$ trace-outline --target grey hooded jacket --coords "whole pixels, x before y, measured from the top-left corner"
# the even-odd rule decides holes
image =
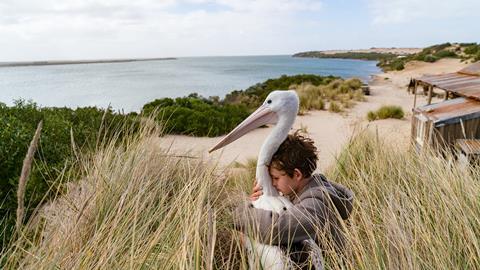
[[[236,209],[234,215],[234,222],[237,229],[244,231],[248,228],[254,228],[259,237],[261,242],[273,245],[282,245],[286,246],[297,243],[307,239],[314,239],[321,247],[332,243],[337,251],[344,249],[344,233],[339,220],[348,218],[352,210],[354,195],[352,191],[341,185],[327,180],[326,177],[320,174],[314,174],[305,188],[292,198],[293,207],[286,210],[281,213],[275,213],[266,210],[253,208],[252,204],[243,204]],[[327,238],[327,243],[323,240]]]

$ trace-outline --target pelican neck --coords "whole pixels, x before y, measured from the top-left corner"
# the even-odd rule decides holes
[[[257,165],[257,180],[259,184],[263,187],[264,194],[269,195],[278,195],[278,193],[274,187],[270,176],[268,171],[268,167],[270,164],[273,156],[283,142],[287,137],[290,130],[293,125],[293,121],[286,118],[280,118],[278,122],[274,127],[270,134],[267,137],[262,145],[259,155]],[[262,170],[267,170],[263,172],[264,177],[258,173]]]

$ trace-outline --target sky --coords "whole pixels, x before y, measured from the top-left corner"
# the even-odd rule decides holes
[[[445,42],[480,42],[480,25],[479,20],[480,0],[277,0],[41,0],[0,0],[0,62],[13,61],[96,59],[167,57],[204,56],[267,55],[290,54],[303,51],[335,49],[358,49],[374,47],[423,47]]]

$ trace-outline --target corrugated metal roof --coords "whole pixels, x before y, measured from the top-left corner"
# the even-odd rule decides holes
[[[464,139],[458,139],[456,142],[457,147],[459,147],[464,153],[469,154],[480,154],[480,140]]]
[[[415,108],[416,113],[421,113],[437,124],[447,121],[450,122],[458,122],[460,118],[464,118],[470,116],[480,117],[480,102],[476,100],[467,98],[457,98],[442,102]]]
[[[416,79],[417,81],[429,84],[435,87],[448,91],[453,92],[461,96],[466,97],[472,98],[480,100],[480,62],[477,62],[457,72],[438,75],[426,75]]]

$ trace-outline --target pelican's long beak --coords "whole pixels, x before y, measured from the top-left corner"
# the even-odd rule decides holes
[[[271,123],[275,123],[278,118],[276,113],[269,108],[264,105],[262,105],[254,112],[235,128],[213,147],[209,150],[209,154],[210,153],[227,145],[241,137],[252,130],[263,125]]]

